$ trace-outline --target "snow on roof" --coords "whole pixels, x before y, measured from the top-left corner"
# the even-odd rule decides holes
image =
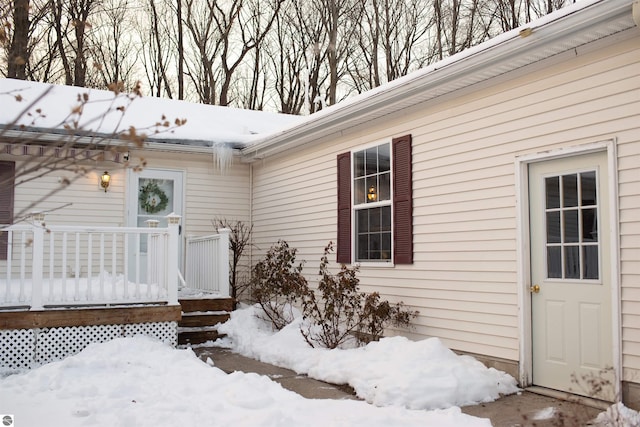
[[[234,145],[248,143],[259,135],[269,133],[293,123],[299,122],[302,118],[297,116],[194,103],[176,100],[143,96],[139,97],[123,93],[118,95],[109,91],[3,78],[0,83],[0,126],[9,124],[22,125],[36,129],[58,131],[63,130],[65,121],[80,104],[79,98],[87,94],[89,102],[84,106],[78,125],[81,131],[109,134],[127,129],[131,126],[142,129],[167,120],[172,128],[176,119],[187,119],[185,124],[170,131],[160,126],[161,133],[154,135],[150,132],[146,132],[152,140],[211,146],[220,143]],[[126,109],[124,114],[115,109],[123,105]],[[38,108],[42,115],[37,113]]]

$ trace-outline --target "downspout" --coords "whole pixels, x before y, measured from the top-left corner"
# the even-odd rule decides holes
[[[250,182],[249,195],[249,227],[253,228],[253,199],[254,181],[253,166],[253,162],[249,164],[250,168],[249,173],[250,171],[249,178]],[[253,233],[251,233],[251,240],[249,244],[249,258],[250,276],[252,271],[253,261]]]

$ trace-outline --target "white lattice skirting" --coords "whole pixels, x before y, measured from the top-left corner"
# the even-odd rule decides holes
[[[35,329],[0,330],[0,367],[12,369],[28,368],[64,358],[79,352],[92,343],[102,343],[120,337],[125,337],[139,335],[148,335],[175,347],[177,343],[177,321],[118,325],[103,325],[63,327]]]

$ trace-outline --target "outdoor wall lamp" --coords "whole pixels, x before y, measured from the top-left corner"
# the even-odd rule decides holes
[[[375,202],[377,198],[377,195],[376,190],[374,185],[371,185],[369,189],[367,194],[367,198],[369,202]]]
[[[110,184],[110,178],[111,178],[108,172],[106,170],[102,175],[100,179],[100,185],[104,190],[106,194],[108,188]]]

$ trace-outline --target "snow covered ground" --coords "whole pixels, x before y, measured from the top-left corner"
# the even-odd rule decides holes
[[[219,332],[227,334],[227,338],[217,341],[214,345],[230,348],[234,351],[257,360],[290,369],[330,383],[351,385],[359,397],[377,406],[399,406],[411,409],[432,409],[481,403],[495,400],[502,394],[510,394],[518,391],[515,379],[504,372],[488,368],[470,356],[458,356],[446,347],[436,338],[414,342],[402,337],[386,338],[359,348],[329,350],[309,347],[300,332],[300,316],[281,331],[274,333],[269,324],[259,318],[259,308],[254,306],[232,312],[230,320],[218,328]]]
[[[146,337],[119,338],[108,343],[91,345],[77,355],[19,374],[11,375],[0,381],[0,413],[14,415],[15,426],[133,426],[137,427],[180,426],[385,426],[393,425],[412,426],[491,426],[488,420],[462,414],[458,408],[430,411],[411,410],[399,407],[377,407],[361,401],[345,400],[319,400],[307,399],[285,389],[265,376],[237,372],[229,375],[200,361],[190,349],[177,350]]]
[[[255,317],[254,308],[234,312],[231,320],[221,327],[231,337],[217,344],[230,346],[241,353],[336,383],[350,383],[366,401],[306,399],[285,389],[265,376],[236,372],[228,375],[214,366],[216,361],[204,363],[189,349],[176,349],[147,337],[120,338],[103,344],[93,344],[77,355],[27,371],[3,376],[0,371],[0,414],[12,414],[15,426],[150,426],[383,426],[491,426],[489,420],[462,414],[457,405],[495,399],[497,394],[516,391],[515,380],[504,373],[487,368],[471,358],[457,356],[435,339],[414,342],[398,337],[385,339],[362,348],[339,350],[309,349],[294,325],[276,334]],[[616,404],[600,417],[604,425],[640,425],[638,413]],[[622,424],[607,424],[607,420],[622,415],[626,418]],[[544,418],[553,414],[542,413],[539,418]]]

